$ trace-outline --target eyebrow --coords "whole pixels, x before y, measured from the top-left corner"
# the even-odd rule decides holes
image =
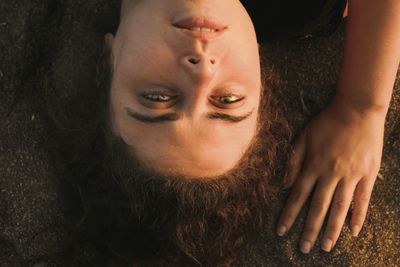
[[[177,113],[167,113],[162,115],[154,116],[149,116],[135,112],[128,107],[124,107],[128,115],[133,118],[139,121],[146,123],[158,123],[176,121],[180,119],[182,119],[183,116]],[[207,116],[209,119],[216,120],[220,120],[232,123],[238,123],[250,117],[253,112],[253,110],[243,115],[238,116],[222,113],[216,112],[212,113],[208,113]]]

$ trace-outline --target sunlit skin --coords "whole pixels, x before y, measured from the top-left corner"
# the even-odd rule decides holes
[[[396,0],[349,0],[344,57],[337,86],[337,92],[330,104],[315,118],[311,121],[302,135],[298,139],[291,161],[290,173],[286,180],[288,186],[294,185],[291,194],[279,220],[277,231],[279,235],[285,234],[291,227],[313,189],[312,200],[299,247],[303,253],[309,253],[314,245],[326,217],[328,222],[321,241],[321,249],[328,252],[332,250],[338,239],[352,200],[354,199],[350,224],[352,236],[358,236],[365,220],[372,191],[380,166],[382,152],[385,120],[400,59],[400,2]]]
[[[123,1],[121,22],[115,37],[110,34],[106,35],[106,41],[112,52],[111,62],[113,71],[113,80],[111,90],[111,108],[114,132],[125,141],[142,164],[156,171],[201,178],[218,176],[232,169],[239,161],[249,146],[256,132],[261,85],[258,46],[252,22],[240,1],[227,0],[223,1],[145,0],[147,1]],[[173,21],[186,16],[213,17],[226,26],[224,33],[216,38],[207,40],[183,34],[181,29],[173,26]],[[151,118],[160,115],[164,117],[157,119]]]

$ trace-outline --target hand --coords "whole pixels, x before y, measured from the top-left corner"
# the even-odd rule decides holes
[[[290,162],[289,174],[285,179],[285,184],[289,187],[294,185],[278,223],[277,232],[281,237],[290,229],[303,206],[315,187],[300,244],[300,250],[304,253],[309,253],[315,243],[329,208],[330,212],[326,228],[321,243],[322,249],[328,252],[334,247],[339,236],[349,208],[353,198],[354,200],[350,225],[353,236],[358,236],[365,219],[372,191],[380,166],[383,144],[384,124],[386,112],[366,109],[358,110],[344,103],[344,101],[336,97],[318,116],[311,121],[297,141]]]

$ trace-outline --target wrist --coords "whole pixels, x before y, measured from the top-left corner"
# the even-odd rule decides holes
[[[332,102],[334,102],[338,105],[345,110],[356,113],[360,115],[374,115],[379,116],[385,118],[389,108],[389,103],[379,103],[375,101],[371,100],[363,99],[362,98],[344,94],[340,92],[336,92],[336,93]]]
[[[336,94],[332,100],[330,105],[333,109],[335,113],[339,113],[344,120],[352,120],[350,121],[359,120],[363,120],[367,119],[376,121],[378,124],[382,124],[382,128],[385,122],[388,106],[382,105],[378,105],[375,103],[370,103],[361,101],[357,101],[347,97],[340,94]]]

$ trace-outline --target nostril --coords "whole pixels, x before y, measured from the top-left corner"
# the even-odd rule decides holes
[[[210,60],[211,64],[215,65],[213,64],[215,64],[215,60]]]
[[[193,64],[198,64],[200,61],[200,59],[191,58],[190,57],[188,61]]]

